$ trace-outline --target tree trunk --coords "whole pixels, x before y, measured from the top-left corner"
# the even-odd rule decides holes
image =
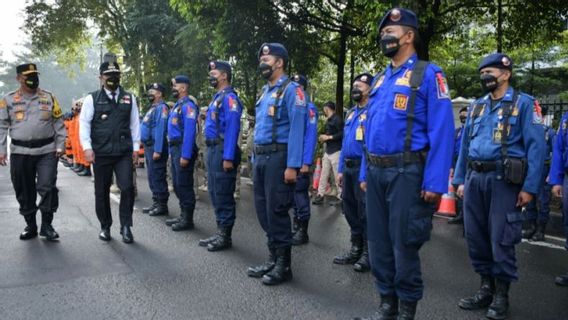
[[[502,43],[503,39],[502,30],[502,18],[503,13],[502,11],[503,7],[502,0],[498,0],[498,8],[497,27],[497,52],[502,52]]]
[[[343,115],[344,78],[345,74],[345,66],[346,58],[347,42],[348,36],[346,31],[342,30],[340,34],[340,45],[338,55],[336,90],[336,113],[342,117]]]

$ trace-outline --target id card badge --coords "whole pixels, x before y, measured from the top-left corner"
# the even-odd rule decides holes
[[[275,115],[275,106],[273,105],[272,107],[271,105],[268,109],[268,114],[270,117],[274,117]]]
[[[358,126],[357,130],[356,131],[356,141],[363,141],[364,133],[364,131],[362,126]]]

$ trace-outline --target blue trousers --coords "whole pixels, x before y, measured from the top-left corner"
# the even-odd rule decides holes
[[[298,174],[294,193],[294,215],[298,220],[305,221],[310,219],[311,215],[311,211],[309,194],[310,174],[304,174],[300,173]]]
[[[520,207],[516,207],[517,198],[522,186],[507,183],[497,171],[489,172],[478,172],[471,170],[466,175],[464,194],[464,221],[465,233],[470,258],[475,272],[481,275],[491,276],[509,282],[518,280],[515,252],[515,245],[521,241],[523,219]]]
[[[419,250],[424,243],[429,240],[432,227],[432,217],[435,210],[433,205],[425,202],[420,196],[423,177],[423,164],[400,164],[396,167],[381,168],[369,164],[367,173],[366,211],[370,262],[373,274],[376,279],[376,286],[380,295],[396,296],[403,301],[412,302],[420,300],[423,295],[423,285]]]
[[[352,238],[361,236],[365,239],[367,239],[366,228],[365,203],[365,196],[360,187],[359,178],[360,167],[354,167],[350,168],[345,165],[343,175],[343,181],[342,196],[343,210],[346,219],[350,227]]]
[[[287,166],[287,152],[283,151],[279,151],[267,154],[255,155],[254,166],[254,198],[257,215],[260,224],[267,236],[268,247],[272,249],[285,248],[290,247],[292,238],[291,223],[290,217],[288,213],[293,204],[294,184],[286,184],[284,181],[284,173]]]
[[[196,202],[194,188],[194,178],[193,174],[195,165],[195,156],[189,160],[189,164],[185,168],[181,166],[180,162],[181,156],[181,145],[170,146],[172,180],[175,194],[179,200],[179,205],[182,210],[194,210]]]
[[[167,203],[169,198],[169,194],[166,175],[167,173],[168,153],[166,148],[161,154],[161,158],[157,160],[153,160],[153,156],[154,150],[153,146],[145,146],[145,162],[147,170],[148,182],[152,195],[153,200],[160,203]]]
[[[545,182],[548,175],[550,169],[550,165],[545,165],[541,181],[542,184],[538,194],[526,207],[528,220],[535,220],[539,223],[547,224],[550,214],[550,208],[551,192],[552,186]]]
[[[236,154],[236,160],[233,164],[233,169],[227,172],[223,168],[223,144],[218,144],[213,146],[209,146],[207,150],[207,166],[208,188],[209,194],[215,211],[217,226],[222,227],[229,227],[234,225],[236,214],[236,203],[234,198],[234,194],[236,185],[237,168],[240,162],[240,150]]]

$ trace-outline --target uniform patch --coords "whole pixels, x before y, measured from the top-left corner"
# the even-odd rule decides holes
[[[438,97],[438,99],[443,99],[448,98],[449,100],[449,90],[446,79],[441,72],[437,72],[439,73],[436,73],[436,82]]]
[[[236,101],[230,95],[228,98],[229,111],[236,112],[238,111],[238,105]]]
[[[53,100],[53,107],[52,114],[55,119],[58,119],[62,117],[63,115],[63,113],[59,103],[55,96],[52,96]]]
[[[5,99],[1,99],[3,100],[0,100],[0,109],[3,109],[7,107],[7,103]]]
[[[309,115],[310,123],[312,124],[316,123],[315,112],[314,110],[310,109],[309,111]]]
[[[495,143],[500,144],[501,142],[503,131],[503,129],[497,128],[496,127],[493,131],[493,143]]]
[[[381,86],[384,81],[385,76],[383,74],[376,82],[373,88],[374,89],[375,89]]]
[[[395,85],[405,86],[410,87],[410,79],[412,72],[412,70],[408,70],[403,74],[404,75],[396,80]]]
[[[168,116],[168,109],[165,107],[163,107],[162,110],[162,117],[167,118]]]
[[[359,117],[359,121],[362,122],[366,120],[366,114],[361,114]]]
[[[177,125],[178,121],[178,118],[177,117],[173,117],[171,120],[171,124],[173,125]]]
[[[25,112],[23,111],[16,111],[15,114],[15,118],[17,121],[21,121],[24,120],[25,116]]]
[[[393,108],[397,110],[406,111],[407,107],[408,98],[406,95],[402,94],[396,94],[395,96]]]
[[[534,101],[533,112],[533,123],[536,124],[542,124],[543,122],[542,114],[542,110],[537,100]]]
[[[302,89],[298,87],[296,89],[296,94],[295,105],[298,106],[306,106],[306,102],[305,95]]]
[[[121,104],[131,104],[131,100],[129,95],[125,95],[120,101]]]
[[[196,111],[192,108],[190,106],[186,116],[189,119],[195,119],[196,117]]]

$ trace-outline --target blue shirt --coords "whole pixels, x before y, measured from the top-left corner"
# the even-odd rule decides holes
[[[554,185],[563,185],[565,173],[568,169],[568,139],[567,135],[568,131],[568,112],[563,115],[563,116],[560,122],[559,127],[553,142],[553,151],[552,158],[551,167],[549,175],[549,184]]]
[[[303,150],[305,130],[307,98],[304,92],[299,85],[294,82],[290,82],[283,93],[278,106],[274,106],[278,90],[289,77],[283,75],[273,87],[268,84],[263,87],[263,92],[256,104],[256,117],[254,141],[255,145],[266,145],[274,143],[287,144],[287,167],[292,168],[301,168],[303,160]],[[276,120],[276,136],[273,141],[273,121]]]
[[[366,120],[367,118],[368,104],[361,107],[357,106],[353,107],[347,114],[344,127],[344,137],[342,143],[342,147],[339,159],[338,170],[339,173],[343,173],[345,159],[349,159],[362,160],[364,149],[363,149],[365,126]],[[359,130],[359,136],[357,135]]]
[[[153,143],[153,150],[157,153],[162,153],[164,142],[166,138],[166,133],[169,109],[167,105],[162,100],[156,104],[152,105],[145,115],[141,123],[140,130],[141,141],[145,144],[149,144]]]
[[[475,101],[469,109],[462,139],[462,145],[455,171],[453,183],[459,185],[464,184],[468,160],[493,161],[501,160],[501,134],[503,127],[502,102],[512,102],[514,97],[514,89],[509,87],[503,99],[492,107],[491,99],[489,94]],[[511,129],[507,139],[508,156],[515,158],[526,158],[528,162],[528,171],[523,186],[523,191],[536,194],[540,186],[545,156],[545,149],[544,130],[540,113],[540,108],[533,98],[521,92],[509,118]],[[472,114],[479,107],[479,115],[473,119]]]
[[[459,155],[459,153],[461,146],[461,142],[464,129],[464,125],[460,126],[462,127],[457,128],[455,133],[454,140],[454,158],[456,162]]]
[[[303,164],[306,165],[311,166],[313,162],[314,153],[317,141],[318,125],[318,114],[316,106],[312,102],[308,102],[308,111],[306,115],[306,130],[303,149]]]
[[[190,100],[188,96],[185,96],[177,101],[169,115],[168,122],[168,140],[172,142],[176,141],[181,142],[182,147],[181,152],[181,157],[188,160],[192,158],[195,144],[198,111],[196,105]]]
[[[223,141],[223,160],[235,161],[235,154],[237,148],[241,122],[240,121],[243,109],[242,104],[237,94],[232,87],[228,87],[218,92],[214,96],[208,108],[205,123],[205,139],[210,140],[221,138]]]
[[[545,126],[544,128],[545,134],[546,148],[546,152],[545,161],[552,161],[553,145],[555,139],[556,133],[553,128],[549,126]],[[549,172],[545,173],[548,174],[548,173]]]
[[[414,113],[415,117],[412,132],[411,151],[428,150],[425,166],[422,189],[429,192],[442,193],[447,192],[449,172],[452,162],[454,126],[453,112],[446,79],[441,69],[430,62],[425,70],[424,78],[416,96]],[[398,154],[404,152],[407,121],[407,108],[411,93],[410,82],[410,76],[417,60],[417,56],[413,55],[402,65],[396,69],[389,65],[383,75],[377,76],[373,84],[368,107],[365,140],[367,152],[380,156]],[[360,181],[366,181],[366,157],[362,157]]]

